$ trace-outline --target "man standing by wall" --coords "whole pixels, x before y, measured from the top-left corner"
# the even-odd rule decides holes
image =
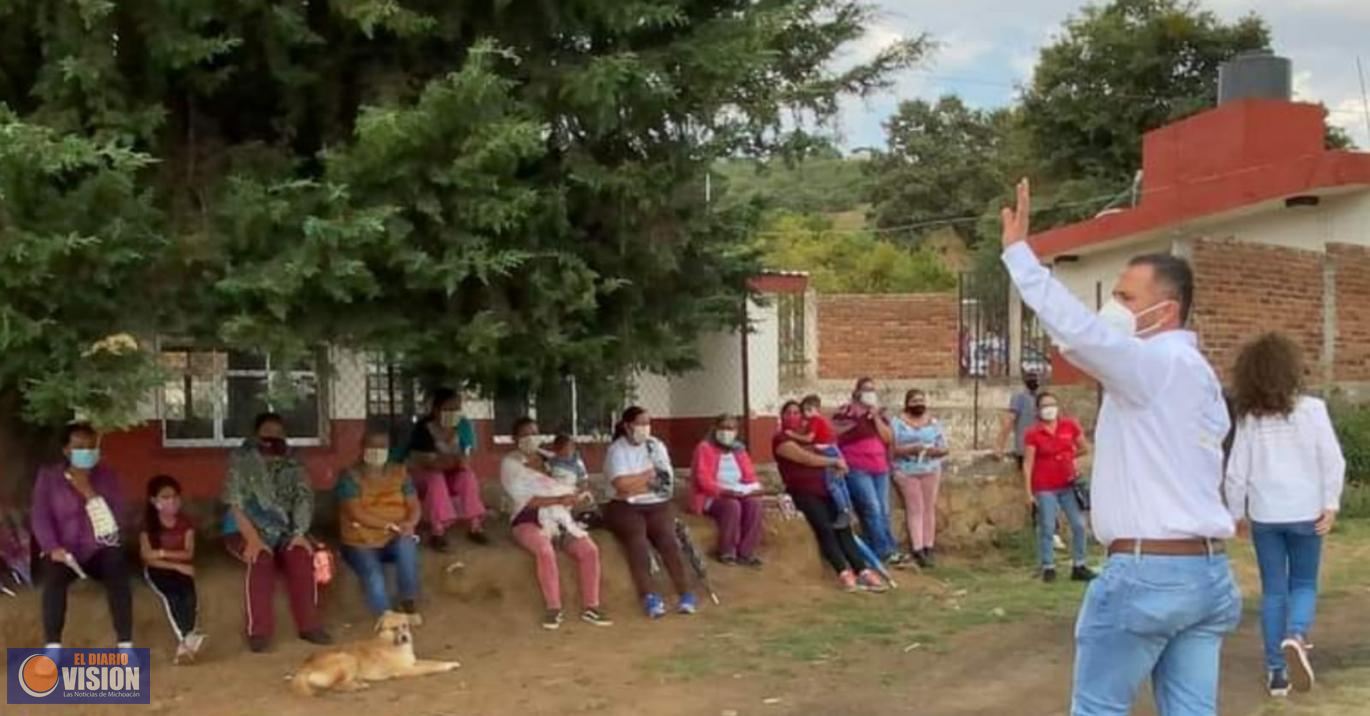
[[[1040,376],[1034,372],[1026,372],[1023,376],[1024,389],[1015,393],[1011,398],[1009,405],[1003,416],[996,452],[1000,455],[1008,455],[1008,440],[1011,436],[1014,442],[1011,454],[1017,463],[1019,470],[1023,467],[1024,446],[1023,442],[1026,432],[1036,421],[1037,416],[1036,401],[1036,394],[1040,386]]]
[[[1096,455],[1092,482],[1094,531],[1111,555],[1100,577],[1088,589],[1078,618],[1072,713],[1076,716],[1127,715],[1142,682],[1150,676],[1160,716],[1216,716],[1221,641],[1240,621],[1241,595],[1232,577],[1222,540],[1232,537],[1236,528],[1221,499],[1223,443],[1230,424],[1219,381],[1198,349],[1196,334],[1184,329],[1193,300],[1193,277],[1187,261],[1162,253],[1134,258],[1119,278],[1109,303],[1096,315],[1049,274],[1028,246],[1030,195],[1026,179],[1018,185],[1016,209],[1003,209],[1003,259],[1025,304],[1032,308],[1071,362],[1101,383],[1105,392],[1096,427]]]

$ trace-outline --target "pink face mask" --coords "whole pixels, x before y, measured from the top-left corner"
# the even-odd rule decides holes
[[[156,509],[161,515],[172,516],[179,512],[181,505],[181,501],[179,497],[173,497],[171,498],[157,498],[154,502]]]

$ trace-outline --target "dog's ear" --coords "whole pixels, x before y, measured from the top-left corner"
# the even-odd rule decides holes
[[[393,617],[400,616],[395,612],[388,610],[381,614],[375,623],[374,630],[378,633],[382,631],[389,620],[390,621]]]
[[[421,615],[416,613],[407,614],[408,622],[412,628],[420,627],[423,623],[423,619]]]

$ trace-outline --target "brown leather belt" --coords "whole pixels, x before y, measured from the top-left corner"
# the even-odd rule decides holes
[[[1122,554],[1140,554],[1156,556],[1203,556],[1225,554],[1224,541],[1217,539],[1193,538],[1189,539],[1118,539],[1110,543],[1108,550],[1109,555]]]

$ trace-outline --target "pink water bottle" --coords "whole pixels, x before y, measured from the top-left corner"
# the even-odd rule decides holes
[[[324,547],[321,545],[315,549],[313,557],[314,579],[318,585],[326,585],[330,583],[333,577],[334,569],[332,554]]]

